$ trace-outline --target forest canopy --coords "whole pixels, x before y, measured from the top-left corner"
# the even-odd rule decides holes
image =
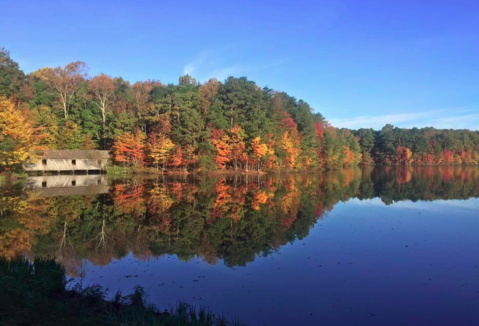
[[[25,75],[6,49],[0,47],[0,170],[19,164],[27,157],[26,152],[38,149],[105,149],[110,151],[114,163],[121,166],[152,167],[157,169],[207,171],[212,170],[333,169],[362,164],[432,165],[436,164],[479,165],[479,132],[466,130],[438,130],[433,128],[411,129],[396,128],[388,124],[379,131],[368,129],[351,130],[334,128],[307,103],[283,92],[260,86],[245,77],[229,77],[223,81],[213,79],[200,83],[190,75],[180,76],[177,84],[164,84],[157,80],[140,81],[132,84],[120,77],[113,77],[102,73],[96,76],[88,76],[88,66],[82,61],[72,62],[64,67],[42,68]]]

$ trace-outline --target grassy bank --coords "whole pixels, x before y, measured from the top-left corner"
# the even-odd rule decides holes
[[[186,171],[182,170],[169,170],[163,171],[162,169],[158,169],[150,167],[133,167],[113,166],[109,166],[106,170],[107,174],[115,176],[129,175],[142,174],[152,174],[156,175],[160,174],[176,174],[185,175],[190,174]]]
[[[142,287],[137,286],[132,294],[124,295],[118,291],[112,300],[107,300],[107,291],[98,285],[85,287],[78,285],[69,287],[64,268],[53,260],[45,259],[36,259],[33,263],[23,259],[8,261],[0,258],[0,325],[67,325],[71,326],[82,325],[117,325],[212,326],[221,326],[225,325],[238,326],[243,325],[237,321],[229,322],[223,317],[215,315],[204,309],[197,311],[191,306],[185,303],[179,303],[176,307],[161,311],[156,307],[145,300],[146,295]]]
[[[156,175],[160,174],[169,175],[182,175],[195,174],[195,173],[203,175],[258,175],[271,174],[294,173],[302,172],[303,173],[311,172],[311,170],[306,170],[288,169],[286,168],[274,170],[245,170],[223,169],[224,170],[217,169],[213,169],[207,170],[205,169],[192,172],[184,170],[166,170],[158,169],[150,167],[131,167],[117,166],[113,165],[106,168],[107,175],[117,176],[136,175],[142,175],[151,174]]]

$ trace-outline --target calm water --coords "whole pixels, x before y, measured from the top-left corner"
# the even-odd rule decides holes
[[[29,184],[1,189],[0,254],[9,257],[18,255],[37,256],[53,256],[65,266],[70,276],[83,280],[84,284],[101,284],[113,294],[118,288],[128,294],[137,283],[143,286],[149,294],[148,300],[163,308],[180,300],[207,307],[231,317],[238,316],[250,325],[479,325],[479,169],[456,167],[392,168],[353,169],[321,174],[258,176],[140,178],[116,180],[98,176],[30,179]]]

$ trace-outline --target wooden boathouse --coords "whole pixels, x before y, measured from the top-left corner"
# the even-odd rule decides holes
[[[23,167],[26,172],[56,172],[59,174],[63,172],[71,172],[73,175],[76,172],[88,173],[94,171],[97,173],[101,173],[107,166],[109,155],[108,151],[104,150],[47,150],[43,151],[38,151],[34,153],[35,157],[27,160]]]

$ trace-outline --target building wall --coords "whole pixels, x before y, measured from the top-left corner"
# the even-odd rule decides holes
[[[46,159],[46,164],[42,164],[44,160],[39,160],[33,163],[29,163],[24,165],[24,170],[29,171],[65,171],[88,170],[104,170],[107,164],[107,160],[103,159],[98,160],[96,159]],[[75,162],[75,164],[72,163]]]

